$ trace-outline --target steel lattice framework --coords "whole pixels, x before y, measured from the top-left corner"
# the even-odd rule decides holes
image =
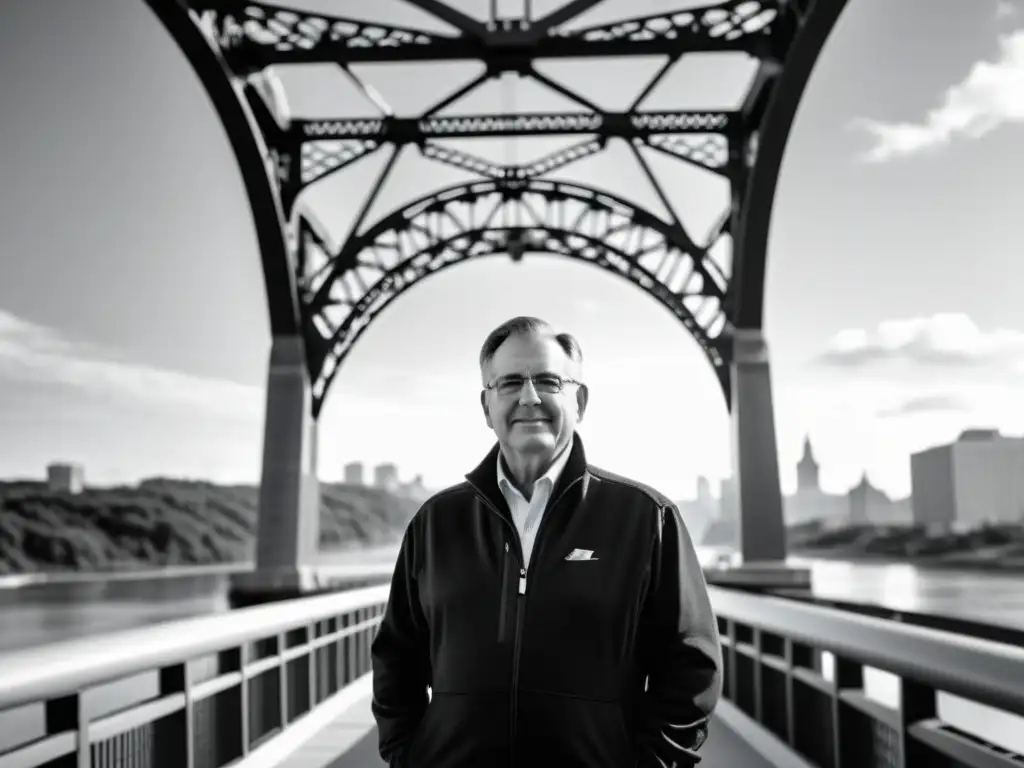
[[[634,283],[672,312],[699,344],[717,374],[728,403],[732,338],[737,328],[761,328],[766,244],[777,176],[792,121],[810,72],[846,0],[730,0],[674,12],[570,29],[566,26],[602,0],[572,0],[539,19],[531,18],[527,0],[522,17],[479,21],[437,0],[404,0],[458,30],[450,35],[242,0],[146,0],[183,50],[208,91],[224,123],[245,180],[260,243],[273,335],[303,335],[313,389],[313,416],[318,415],[330,385],[355,342],[385,307],[417,281],[468,259],[504,253],[517,260],[529,251],[560,255],[597,266]],[[638,107],[684,55],[740,51],[760,63],[748,92],[736,110],[644,111]],[[417,117],[400,117],[350,68],[354,63],[478,61],[485,69]],[[535,63],[544,59],[629,57],[664,56],[663,65],[624,112],[608,112],[537,70]],[[380,115],[357,118],[290,119],[284,92],[267,68],[310,63],[335,63],[380,110]],[[295,204],[304,189],[386,148],[393,150],[345,242],[332,247],[315,220]],[[731,199],[711,232],[699,242],[692,239],[639,149],[644,147],[728,180]],[[557,179],[556,171],[601,153],[613,137],[624,140],[670,215],[667,219],[607,191]],[[480,181],[436,191],[370,223],[365,219],[402,150],[410,146],[427,158],[474,174]],[[509,71],[530,78],[575,101],[581,109],[565,113],[451,114],[448,108],[475,89]],[[546,136],[577,137],[561,150],[522,164],[501,164],[439,143],[448,138]],[[731,265],[718,263],[710,253],[723,236],[732,239]]]

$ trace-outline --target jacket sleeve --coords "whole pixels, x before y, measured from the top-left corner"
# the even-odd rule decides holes
[[[427,687],[430,681],[429,644],[426,622],[420,606],[413,531],[416,519],[405,532],[392,578],[389,597],[382,620],[371,646],[373,694],[371,707],[379,732],[379,752],[386,763],[401,756],[411,740],[428,704]]]
[[[649,587],[641,614],[638,643],[641,663],[648,677],[643,709],[646,714],[646,724],[640,735],[640,768],[683,768],[700,762],[698,751],[707,737],[709,722],[721,695],[722,683],[722,657],[716,616],[712,609],[702,569],[689,534],[678,510],[671,503],[659,511],[658,535],[654,546]]]

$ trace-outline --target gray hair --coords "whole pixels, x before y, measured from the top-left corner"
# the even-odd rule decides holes
[[[501,324],[488,335],[481,348],[479,359],[480,367],[484,368],[491,360],[500,346],[511,336],[517,335],[538,334],[550,335],[559,345],[570,359],[578,365],[582,364],[583,358],[581,347],[575,337],[568,333],[556,333],[549,323],[536,317],[520,316],[509,320]]]

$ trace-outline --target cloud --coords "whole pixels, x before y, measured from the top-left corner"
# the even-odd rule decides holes
[[[918,366],[969,369],[992,367],[1011,369],[1024,363],[1024,333],[1006,329],[982,330],[965,314],[945,313],[926,317],[884,321],[873,330],[857,329],[843,330],[830,340],[825,351],[817,359],[817,363],[828,367],[846,369],[862,369],[886,363],[901,362]]]
[[[127,398],[151,405],[176,406],[201,410],[208,414],[231,418],[253,419],[261,416],[265,394],[261,388],[213,378],[193,375],[159,368],[126,360],[114,351],[91,343],[70,338],[51,328],[24,320],[0,309],[0,388],[4,380],[25,383],[44,383],[64,385],[100,394]]]
[[[995,14],[997,19],[1003,19],[1015,17],[1017,14],[1017,8],[1013,3],[1006,0],[999,0],[996,5],[996,9]]]
[[[917,396],[912,396],[895,405],[882,408],[876,411],[875,416],[882,419],[916,416],[924,414],[941,414],[966,412],[970,410],[970,404],[968,400],[960,395],[945,393],[934,393]]]
[[[857,119],[855,126],[868,133],[874,140],[874,145],[862,158],[868,162],[882,162],[938,149],[958,138],[977,139],[986,135],[1005,123],[1024,122],[1024,28],[1000,37],[999,54],[995,61],[980,61],[974,64],[965,79],[947,90],[939,107],[928,112],[920,122],[905,122],[889,123],[867,118]],[[1001,3],[999,15],[1005,15],[1007,3]]]
[[[29,384],[55,384],[122,401],[135,402],[149,407],[200,410],[206,417],[262,423],[265,405],[265,388],[155,367],[128,359],[118,351],[71,337],[52,328],[31,322],[0,309],[0,393],[6,382]],[[452,403],[472,402],[479,387],[475,377],[460,378],[455,375],[421,370],[411,371],[396,366],[363,364],[338,376],[327,399],[327,407],[333,411],[340,405],[408,410],[423,407],[440,408],[451,407]]]
[[[815,360],[815,369],[791,392],[780,391],[777,410],[781,437],[787,442],[786,454],[795,460],[803,435],[809,432],[828,469],[828,486],[837,491],[857,481],[864,469],[888,492],[900,496],[909,492],[909,456],[921,450],[953,441],[963,430],[971,428],[996,428],[1009,435],[1024,434],[1024,398],[1020,397],[1021,375],[1024,370],[1024,333],[1006,329],[980,327],[965,314],[948,313],[924,317],[892,319],[872,327],[844,330],[834,336]]]

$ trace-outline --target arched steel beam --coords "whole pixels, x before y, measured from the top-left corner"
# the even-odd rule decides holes
[[[336,355],[327,357],[328,364],[322,368],[313,386],[313,417],[318,418],[331,386],[345,359],[363,334],[387,307],[407,291],[424,280],[445,270],[473,259],[506,255],[506,243],[481,241],[493,246],[485,251],[476,250],[471,253],[469,246],[456,252],[458,257],[445,259],[439,255],[418,265],[413,263],[422,253],[417,254],[398,265],[382,280],[399,286],[393,291],[381,290],[367,296],[366,305],[353,312],[335,335],[330,345],[333,349],[342,343],[345,347]],[[719,382],[727,407],[729,400],[730,377],[728,350],[695,319],[692,313],[654,278],[648,274],[648,279],[655,284],[649,289],[631,279],[626,281],[656,300],[684,325],[707,358]],[[526,252],[561,256],[600,268],[622,278],[623,274],[604,258],[587,259],[569,251],[527,248]],[[596,239],[565,232],[550,232],[567,238],[582,237],[592,249],[607,251],[621,259],[629,258],[617,249],[608,247]],[[409,280],[394,277],[412,270],[416,275]],[[501,230],[487,230],[477,234],[501,235]],[[715,324],[721,329],[725,324]]]
[[[425,211],[461,202],[475,202],[488,195],[502,194],[505,200],[517,200],[528,194],[534,194],[547,199],[571,199],[597,210],[617,213],[630,217],[635,223],[659,234],[669,244],[692,258],[696,270],[706,283],[716,285],[716,279],[707,270],[703,249],[696,245],[683,228],[662,219],[648,210],[611,192],[581,184],[553,179],[530,179],[511,183],[500,180],[489,180],[457,185],[432,192],[393,211],[362,233],[353,233],[332,261],[329,275],[320,285],[309,304],[315,309],[325,301],[331,286],[343,273],[356,265],[358,256],[388,232],[399,232],[407,230],[412,219]]]
[[[807,6],[806,0],[793,1],[789,10],[798,29],[777,76],[768,73],[779,65],[762,64],[757,76],[766,80],[777,77],[760,124],[744,126],[749,131],[759,131],[755,160],[748,179],[744,197],[744,204],[734,231],[733,286],[735,292],[734,325],[738,328],[762,328],[768,240],[778,178],[793,122],[809,78],[824,46],[848,0],[817,0],[809,10],[802,13],[799,9]]]
[[[236,78],[222,57],[209,43],[186,5],[179,0],[144,0],[178,46],[202,84],[222,122],[240,170],[255,225],[268,300],[271,331],[274,336],[297,335],[301,328],[300,312],[295,275],[290,263],[283,207],[269,167],[269,155],[255,116],[245,98],[236,88]]]
[[[308,293],[304,308],[315,412],[317,416],[336,373],[356,341],[385,307],[413,284],[452,265],[477,257],[529,251],[550,253],[592,264],[631,282],[671,311],[698,342],[716,373],[728,403],[728,352],[718,340],[729,322],[722,304],[727,290],[727,278],[719,268],[712,277],[713,262],[689,240],[679,240],[679,229],[618,197],[578,185],[547,181],[509,191],[496,181],[456,186],[426,197],[390,215],[362,235],[351,239],[338,254],[303,281]],[[527,192],[542,198],[549,207],[567,199],[603,218],[604,224],[597,233],[551,220],[565,218],[546,210],[524,226],[493,225],[500,208]],[[439,225],[428,231],[427,217],[457,216],[449,210],[489,198],[501,200],[485,217],[484,226],[454,226],[445,235]],[[360,255],[382,247],[402,251],[400,259],[374,265],[360,260]],[[325,315],[329,307],[347,304],[347,312],[341,322],[327,323]],[[325,252],[329,250],[311,228],[303,225],[303,244],[310,240]],[[422,242],[413,248],[400,249],[401,236],[416,231]],[[642,259],[661,256],[657,269],[645,266]],[[689,267],[685,280],[675,280],[680,263]],[[353,276],[357,269],[365,269],[373,280]],[[331,297],[334,288],[345,288],[347,295]],[[625,239],[634,244],[630,249],[619,244]],[[646,235],[654,234],[654,246]],[[455,211],[466,218],[466,210]]]

